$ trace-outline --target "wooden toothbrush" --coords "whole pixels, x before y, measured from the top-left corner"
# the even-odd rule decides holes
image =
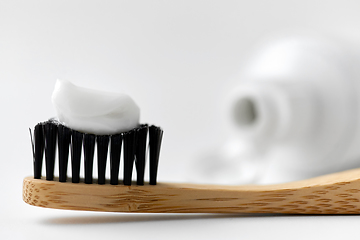
[[[155,213],[276,213],[299,214],[360,214],[360,169],[356,169],[296,182],[273,185],[256,185],[232,186],[165,183],[157,183],[157,174],[163,131],[158,125],[139,124],[139,109],[133,100],[125,94],[103,92],[79,87],[69,82],[58,80],[52,98],[59,118],[39,123],[30,131],[33,151],[34,176],[23,179],[23,200],[31,205],[49,208],[92,211]],[[149,167],[149,181],[144,182],[145,166]],[[110,169],[110,180],[105,179],[107,162]],[[94,163],[97,164],[97,179],[93,179]],[[54,177],[56,159],[59,168],[58,177]],[[84,166],[84,178],[80,179],[80,166]],[[133,167],[136,171],[136,182],[132,182]],[[120,164],[123,177],[119,176]],[[46,175],[42,176],[44,164]],[[71,174],[69,174],[68,165],[71,165]]]

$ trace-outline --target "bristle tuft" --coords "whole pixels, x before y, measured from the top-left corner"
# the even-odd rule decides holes
[[[119,171],[120,164],[120,160],[122,141],[122,136],[121,134],[111,135],[110,155],[110,184],[114,185],[118,185]]]
[[[132,130],[123,134],[124,144],[124,174],[123,179],[124,185],[126,185],[130,186],[131,184],[132,178],[132,174],[135,157],[135,147],[136,131]]]
[[[53,180],[54,176],[55,156],[56,151],[57,131],[57,125],[52,122],[49,121],[44,124],[45,148],[45,153],[46,173],[46,180]]]
[[[34,178],[36,179],[40,179],[41,177],[42,166],[44,151],[44,146],[45,142],[44,139],[43,124],[40,123],[35,126],[34,130],[34,134],[32,142],[33,147],[34,173]]]
[[[84,149],[84,155],[85,175],[85,183],[88,184],[92,184],[93,178],[93,163],[94,159],[95,141],[95,135],[93,134],[84,134],[84,141],[83,145]]]
[[[97,136],[97,146],[98,166],[98,184],[105,184],[105,183],[106,163],[108,150],[109,141],[109,137],[108,135],[105,135],[101,136]]]
[[[80,181],[80,170],[81,156],[83,141],[83,136],[84,134],[74,130],[72,131],[71,152],[71,157],[72,177],[72,182],[75,183],[79,183]]]
[[[149,135],[150,155],[150,182],[149,180],[150,185],[156,185],[157,183],[157,176],[159,159],[161,144],[163,132],[161,128],[154,126],[150,126],[149,129]]]
[[[145,164],[146,158],[146,154],[148,127],[147,125],[142,125],[141,127],[136,130],[136,148],[135,152],[136,160],[135,160],[137,176],[137,185],[144,185]]]
[[[67,178],[67,170],[69,154],[69,148],[71,140],[71,130],[63,125],[59,125],[58,128],[58,146],[59,166],[59,181],[62,182],[66,182]]]

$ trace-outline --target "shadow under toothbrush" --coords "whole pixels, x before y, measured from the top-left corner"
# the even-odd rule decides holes
[[[149,222],[171,221],[196,220],[206,220],[227,219],[231,219],[235,218],[239,219],[254,218],[300,218],[315,217],[319,218],[328,217],[344,217],[342,216],[350,217],[348,216],[358,217],[355,215],[345,215],[347,214],[339,215],[333,215],[325,214],[321,215],[317,214],[313,215],[295,214],[275,214],[255,213],[249,214],[245,213],[241,214],[177,214],[135,214],[131,213],[129,214],[119,213],[121,214],[111,215],[89,216],[80,216],[62,217],[50,218],[42,220],[41,223],[47,225],[79,225],[102,224],[119,224]]]
[[[235,218],[258,217],[266,217],[283,216],[287,216],[282,214],[131,214],[125,214],[121,213],[116,215],[88,216],[83,216],[61,217],[44,219],[42,222],[43,224],[52,225],[73,225],[98,224],[121,223],[144,222],[167,221],[191,220],[206,219],[220,219]]]

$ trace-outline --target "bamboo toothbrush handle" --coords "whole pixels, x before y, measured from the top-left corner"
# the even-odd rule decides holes
[[[116,212],[163,213],[281,213],[304,214],[360,214],[360,169],[348,171],[297,182],[276,185],[232,186],[184,184],[171,184],[161,183],[157,185],[131,186],[105,184],[105,185],[78,183],[50,181],[28,177],[24,179],[23,190],[23,200],[31,205],[50,208],[93,211]]]

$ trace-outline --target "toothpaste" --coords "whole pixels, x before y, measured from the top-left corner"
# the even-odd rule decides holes
[[[90,133],[100,135],[108,135],[128,131],[139,126],[139,122],[140,112],[139,108],[132,98],[125,94],[121,93],[108,92],[85,88],[77,86],[68,81],[61,80],[57,80],[54,91],[52,95],[52,101],[56,111],[58,120],[63,124],[68,127],[75,130],[86,133]]]

